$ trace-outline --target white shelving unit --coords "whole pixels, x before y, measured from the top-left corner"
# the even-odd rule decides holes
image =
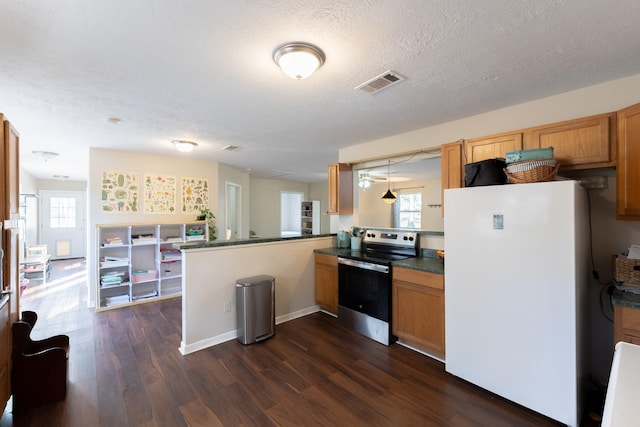
[[[301,235],[315,235],[320,234],[320,201],[303,201],[301,204]]]
[[[205,220],[186,223],[145,224],[105,224],[97,226],[97,280],[98,310],[102,310],[180,295],[182,290],[182,260],[180,251],[173,248],[171,244],[189,241],[208,240],[208,226]]]

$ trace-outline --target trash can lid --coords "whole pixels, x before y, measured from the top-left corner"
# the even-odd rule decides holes
[[[237,286],[250,286],[259,284],[263,284],[266,282],[271,283],[276,279],[272,276],[266,275],[260,275],[239,279],[235,282]]]

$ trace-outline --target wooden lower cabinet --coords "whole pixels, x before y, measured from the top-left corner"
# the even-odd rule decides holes
[[[315,298],[316,302],[323,310],[332,314],[337,315],[338,299],[338,263],[337,256],[333,255],[315,253]]]
[[[444,275],[402,268],[393,268],[392,298],[392,332],[404,343],[441,359],[445,358]]]
[[[621,341],[640,345],[640,308],[636,308],[618,305],[614,305],[614,345]]]

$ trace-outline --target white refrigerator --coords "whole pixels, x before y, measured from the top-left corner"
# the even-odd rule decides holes
[[[451,189],[444,191],[446,371],[512,401],[570,426],[578,426],[583,409],[582,386],[585,376],[587,287],[589,270],[589,231],[586,192],[575,180]]]

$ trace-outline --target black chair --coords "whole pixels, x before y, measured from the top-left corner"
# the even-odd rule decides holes
[[[26,311],[22,313],[22,319],[12,325],[13,340],[11,381],[13,396],[13,414],[19,414],[41,405],[55,402],[66,398],[68,372],[69,337],[65,335],[57,335],[41,340],[32,340],[30,334],[37,320],[37,313],[30,311]]]

